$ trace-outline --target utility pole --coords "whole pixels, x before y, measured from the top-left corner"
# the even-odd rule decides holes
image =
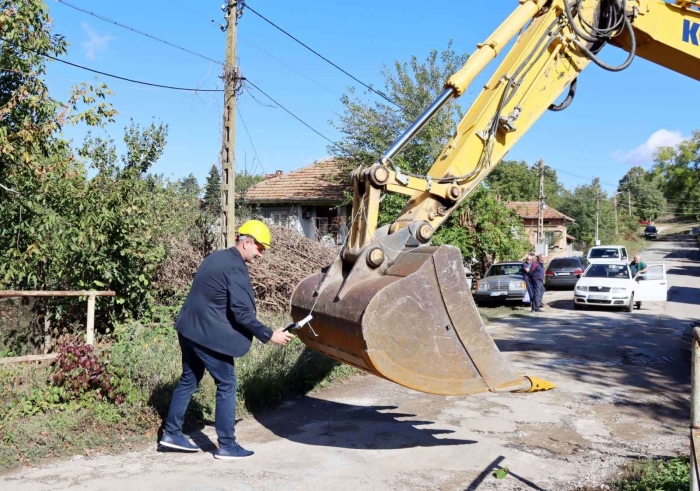
[[[620,194],[616,192],[613,197],[614,203],[615,223],[615,233],[616,237],[619,234],[618,227],[617,204],[617,195]]]
[[[543,244],[544,240],[543,213],[544,215],[544,185],[545,163],[543,159],[540,159],[539,164],[539,186],[538,209],[537,239],[537,245]],[[545,251],[538,251],[541,253],[545,253]]]
[[[599,245],[600,244],[599,237],[599,224],[600,202],[600,190],[599,185],[596,189],[596,213],[595,236],[595,245]]]
[[[239,90],[242,78],[236,62],[236,44],[237,22],[242,13],[244,3],[237,0],[227,0],[229,4],[223,6],[225,21],[221,26],[222,31],[226,31],[226,53],[223,78],[224,82],[224,105],[221,160],[222,170],[221,219],[219,249],[225,249],[231,247],[235,239],[235,128],[237,91]]]

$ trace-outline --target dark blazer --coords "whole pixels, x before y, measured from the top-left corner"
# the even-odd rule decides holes
[[[239,251],[234,248],[230,248],[212,253],[204,259],[195,275],[191,288],[175,323],[175,329],[186,338],[219,353],[236,357],[242,356],[250,350],[253,336],[266,344],[270,339],[274,331],[257,320],[253,289],[247,267]]]
[[[539,283],[543,283],[544,279],[545,273],[543,266],[538,260],[532,263],[529,275],[534,284],[535,282]]]

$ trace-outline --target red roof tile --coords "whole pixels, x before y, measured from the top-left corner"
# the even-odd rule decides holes
[[[344,201],[344,191],[351,189],[349,185],[349,175],[343,180],[340,175],[340,167],[338,161],[331,159],[325,159],[303,168],[287,173],[279,173],[266,176],[265,180],[251,187],[246,194],[246,201],[251,204],[278,203],[296,203],[323,202],[338,203]]]
[[[518,213],[522,218],[537,219],[538,217],[538,201],[532,201],[530,202],[508,202],[507,206]],[[544,209],[543,218],[546,219],[563,219],[570,222],[575,222],[574,219],[564,214],[549,206]]]

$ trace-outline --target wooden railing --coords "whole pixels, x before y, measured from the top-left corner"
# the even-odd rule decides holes
[[[101,296],[115,296],[115,291],[95,291],[91,290],[79,291],[44,291],[40,290],[30,291],[6,290],[0,290],[0,298],[5,297],[87,297],[86,344],[94,345],[94,330],[95,308],[96,297]],[[4,364],[20,362],[52,360],[57,354],[46,354],[44,355],[29,355],[25,356],[0,358],[0,364]]]

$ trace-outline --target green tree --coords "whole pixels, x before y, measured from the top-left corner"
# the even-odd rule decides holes
[[[536,201],[539,196],[539,162],[529,166],[525,161],[501,161],[484,181],[487,186],[507,201]],[[545,166],[544,184],[545,200],[547,204],[555,209],[559,209],[567,194],[565,189],[558,179],[556,171],[549,166]]]
[[[665,212],[666,203],[661,186],[661,178],[649,172],[638,166],[635,166],[629,170],[623,178],[619,181],[618,192],[629,195],[633,204],[633,211],[638,218],[646,220],[656,220],[659,216]]]
[[[182,179],[178,180],[178,191],[179,191],[188,196],[192,196],[193,198],[198,200],[201,190],[197,180],[193,173],[190,173],[187,177]]]
[[[461,206],[459,210],[452,214],[444,225],[437,230],[432,243],[436,245],[449,244],[459,247],[464,258],[470,262],[479,264],[484,273],[493,262],[519,259],[531,248],[520,217],[506,206],[501,198],[487,188],[480,186]]]
[[[444,81],[461,67],[467,61],[467,55],[460,55],[451,50],[452,41],[441,53],[433,49],[422,63],[416,56],[411,57],[410,62],[395,61],[392,70],[386,66],[381,72],[385,81],[385,93],[400,105],[401,109],[384,102],[366,103],[357,97],[353,88],[341,100],[345,110],[333,125],[344,135],[337,145],[329,147],[329,152],[346,165],[346,172],[358,167],[372,165],[393,142],[433,101],[443,90]],[[425,127],[394,160],[395,165],[403,169],[423,174],[429,169],[451,137],[457,123],[463,115],[457,102],[451,101]],[[394,194],[385,195],[380,208],[379,223],[386,224],[393,222],[407,201],[406,197]]]
[[[599,179],[595,178],[590,185],[579,186],[572,192],[570,197],[562,203],[560,211],[575,219],[575,223],[568,226],[567,233],[575,237],[577,242],[585,247],[589,247],[595,244],[596,216],[596,204],[599,200],[598,229],[598,237],[602,244],[614,242],[615,236],[615,212],[612,200],[601,188]],[[618,227],[622,230],[623,221],[618,218]]]
[[[203,208],[213,216],[218,217],[221,213],[221,181],[218,169],[216,165],[212,165],[206,180],[203,199]]]
[[[653,176],[658,176],[666,199],[675,207],[675,212],[684,218],[700,220],[700,131],[695,131],[691,137],[674,147],[666,147],[659,150],[655,157],[655,164],[652,170]]]

